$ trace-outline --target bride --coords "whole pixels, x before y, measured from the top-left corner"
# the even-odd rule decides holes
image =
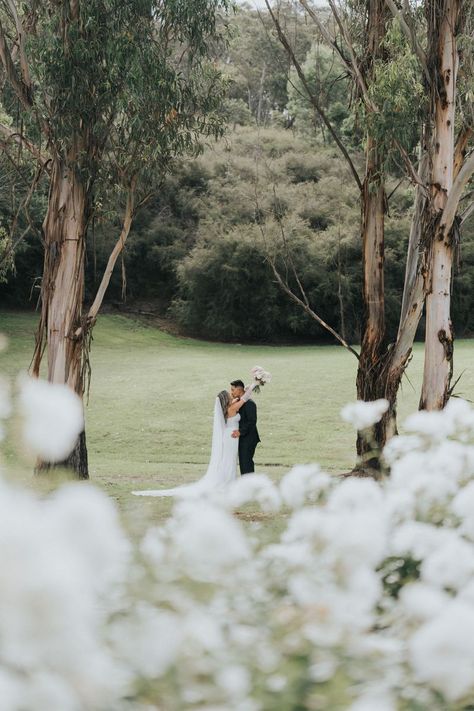
[[[204,476],[194,483],[169,489],[136,491],[131,492],[138,496],[152,496],[157,497],[176,496],[199,493],[210,490],[219,490],[224,489],[237,478],[238,429],[240,417],[239,410],[250,398],[254,389],[260,384],[256,381],[246,388],[242,397],[233,399],[227,389],[219,392],[215,401],[211,455],[208,467]]]

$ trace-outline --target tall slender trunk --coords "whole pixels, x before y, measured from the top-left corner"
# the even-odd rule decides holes
[[[385,344],[384,264],[384,232],[385,196],[382,161],[374,140],[368,136],[366,152],[367,157],[366,172],[362,195],[362,241],[363,263],[363,296],[365,313],[363,334],[356,383],[358,400],[372,401],[384,396],[381,376],[384,364]],[[378,468],[377,459],[371,456],[366,459],[373,446],[359,432],[356,445],[358,457],[362,459],[362,467]],[[374,435],[377,442],[386,440],[378,425]]]
[[[431,97],[433,117],[433,127],[430,148],[431,163],[430,196],[423,218],[424,241],[428,245],[431,255],[431,281],[426,300],[426,327],[424,371],[420,407],[430,410],[443,408],[448,399],[453,365],[453,333],[450,313],[451,283],[453,260],[453,244],[452,231],[445,232],[442,222],[443,212],[453,184],[453,177],[455,150],[454,141],[454,128],[457,75],[459,60],[456,38],[456,30],[460,8],[459,0],[444,0],[444,2],[427,3],[429,51],[436,77],[431,86]]]
[[[383,160],[383,156],[375,138],[371,135],[369,129],[366,139],[366,169],[361,195],[364,324],[356,382],[357,396],[360,400],[371,401],[384,397],[382,375],[385,360],[386,342],[384,285],[384,226],[386,202]],[[368,24],[367,28],[366,73],[366,83],[370,83],[374,61],[383,57],[383,41],[386,30],[387,11],[383,0],[367,0]],[[372,445],[362,434],[358,433],[356,447],[359,460],[359,467],[373,469],[379,468],[378,458],[372,451]],[[376,442],[381,446],[386,440],[385,426],[383,422],[377,424],[374,433]]]
[[[259,90],[257,110],[257,125],[260,126],[262,122],[263,99],[264,93],[265,80],[266,72],[266,64],[264,64],[262,70],[260,81]]]
[[[41,295],[42,299],[41,314],[32,366],[32,373],[38,377],[44,348],[47,348],[48,380],[53,383],[68,384],[82,399],[83,391],[83,337],[74,335],[81,324],[84,290],[85,235],[88,213],[88,195],[76,170],[64,160],[58,158],[54,163],[51,178],[48,207],[43,226],[45,253]],[[85,432],[82,432],[75,449],[64,464],[72,468],[80,478],[88,478],[88,468]],[[40,462],[38,468],[49,468],[49,462]]]
[[[338,243],[337,270],[338,276],[338,296],[340,319],[340,329],[341,335],[344,340],[348,340],[347,339],[344,308],[344,304],[342,284],[343,275],[342,272],[341,247],[341,236],[339,230]]]

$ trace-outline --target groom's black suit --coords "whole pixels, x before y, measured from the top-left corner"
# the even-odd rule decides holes
[[[240,431],[238,452],[239,454],[239,464],[241,474],[253,473],[255,469],[253,460],[254,454],[257,444],[261,441],[257,429],[257,408],[255,402],[250,399],[240,409],[240,414],[239,431]]]

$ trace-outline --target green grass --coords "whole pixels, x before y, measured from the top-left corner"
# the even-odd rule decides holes
[[[130,495],[131,489],[167,487],[196,479],[205,471],[210,449],[214,396],[234,378],[249,379],[250,368],[257,363],[272,372],[273,380],[257,397],[261,442],[256,453],[256,469],[277,478],[295,463],[319,462],[326,471],[337,473],[348,470],[354,462],[354,431],[338,417],[341,407],[355,398],[355,359],[342,348],[335,346],[310,346],[280,347],[211,343],[175,337],[127,318],[103,315],[95,328],[91,354],[92,374],[90,401],[86,409],[86,424],[91,480],[117,499],[125,515],[154,518],[166,516],[171,506],[170,500],[138,499]],[[35,314],[5,312],[0,314],[0,331],[10,336],[9,348],[0,355],[0,372],[12,375],[28,367],[32,352]],[[401,393],[399,409],[401,424],[406,415],[417,408],[423,361],[422,346],[417,345]],[[474,400],[474,341],[458,341],[455,350],[456,373],[465,372],[456,390],[465,397]],[[15,455],[6,451],[13,463]]]

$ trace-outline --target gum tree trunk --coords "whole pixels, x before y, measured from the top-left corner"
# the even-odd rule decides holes
[[[372,401],[384,396],[384,392],[381,374],[383,368],[385,348],[384,262],[384,231],[385,197],[383,174],[379,153],[373,140],[369,137],[367,144],[367,164],[362,196],[362,223],[363,281],[363,295],[365,314],[365,321],[356,383],[358,400]],[[373,457],[367,458],[372,446],[360,432],[357,438],[357,454],[364,467],[377,468],[377,462]],[[377,443],[385,439],[385,434],[379,430],[383,423],[378,423],[375,435]]]
[[[429,410],[442,409],[448,400],[453,367],[453,332],[450,314],[451,282],[453,259],[453,232],[444,230],[443,216],[449,194],[453,185],[454,160],[455,156],[454,131],[456,84],[459,59],[456,38],[456,31],[460,10],[459,0],[444,0],[444,2],[427,3],[431,64],[435,69],[435,77],[431,90],[432,109],[434,120],[430,150],[431,163],[430,196],[423,220],[424,240],[431,252],[431,279],[426,301],[426,334],[424,372],[420,408]]]
[[[364,324],[356,382],[358,400],[371,401],[384,397],[384,388],[381,376],[384,367],[386,344],[384,284],[384,224],[386,203],[383,158],[376,140],[368,131],[366,139],[366,167],[361,196]],[[373,69],[373,61],[383,56],[382,45],[386,30],[387,12],[383,0],[369,0],[367,4],[368,16],[367,64],[366,77],[369,85]],[[372,445],[362,434],[358,433],[356,446],[359,463],[357,467],[362,470],[378,469],[379,465],[377,456],[373,456]],[[382,446],[386,438],[386,424],[382,422],[376,425],[374,436],[378,446]]]
[[[47,212],[43,224],[45,255],[41,295],[42,301],[41,314],[31,372],[38,377],[43,351],[47,349],[48,380],[53,383],[66,384],[82,398],[83,394],[83,337],[74,335],[81,325],[84,288],[85,235],[88,211],[88,197],[85,189],[75,170],[64,161],[57,159],[53,166]],[[80,437],[75,448],[64,464],[73,469],[79,478],[88,478],[88,464],[85,431]],[[51,465],[47,462],[39,462],[37,469],[48,469]]]

